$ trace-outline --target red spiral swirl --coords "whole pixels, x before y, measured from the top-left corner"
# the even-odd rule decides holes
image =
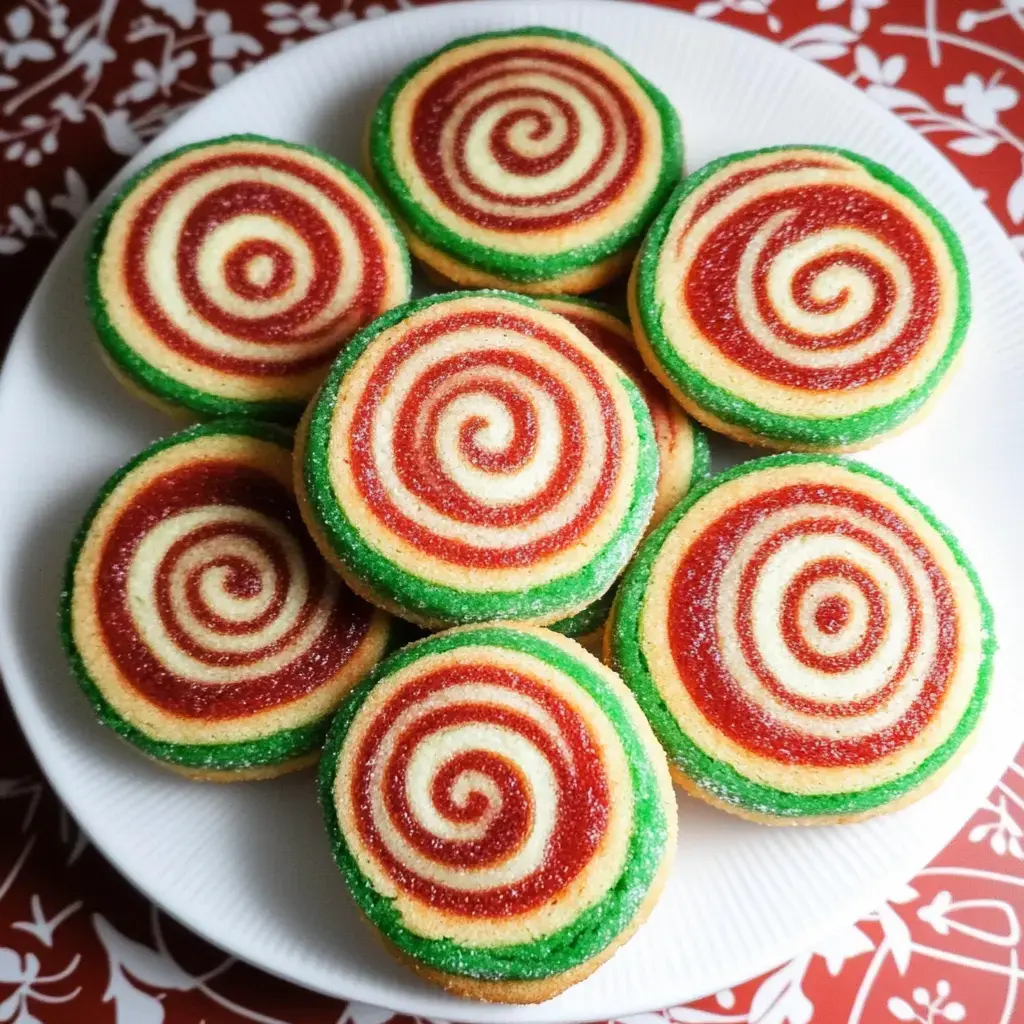
[[[945,288],[935,241],[909,212],[908,201],[852,161],[838,156],[781,155],[746,169],[741,160],[723,172],[726,179],[695,199],[672,248],[680,264],[679,299],[700,337],[735,364],[774,384],[821,392],[853,389],[890,376],[909,365],[928,343],[937,324]],[[736,207],[737,193],[763,182]],[[814,180],[796,180],[806,171],[814,171]],[[773,273],[786,284],[769,287]]]
[[[356,403],[348,443],[351,471],[362,498],[377,520],[417,547],[456,565],[487,567],[525,566],[577,544],[603,513],[620,471],[624,424],[607,382],[585,353],[539,321],[503,310],[475,310],[445,314],[405,332],[376,364]],[[471,342],[455,352],[444,346],[476,328],[492,329],[510,340],[507,345],[480,347]],[[414,358],[423,369],[410,381],[403,377],[404,395],[387,417],[380,413],[381,404]],[[494,487],[523,480],[521,500],[494,501]],[[595,433],[600,435],[601,467],[584,483],[584,464],[596,450]],[[553,409],[551,430],[540,431],[537,402],[541,397]],[[459,531],[439,532],[438,523],[480,528],[480,540],[465,539]],[[550,521],[536,536],[513,545],[509,540],[547,516]],[[486,445],[480,440],[498,418],[507,426],[506,436]],[[457,474],[476,469],[487,476],[473,491]],[[559,365],[569,365],[577,375],[576,389],[559,374]],[[377,454],[384,447],[392,464],[380,465]],[[537,357],[524,346],[536,344],[546,358]],[[437,357],[423,362],[423,353],[436,348]],[[566,506],[566,517],[555,521],[560,507]]]
[[[561,49],[515,40],[502,49],[467,58],[428,81],[416,99],[411,125],[412,152],[421,178],[448,208],[475,225],[501,231],[548,230],[598,216],[622,195],[645,159],[644,131],[633,100],[614,79],[595,64]],[[558,174],[580,153],[583,116],[599,125],[600,143],[568,184],[555,184]],[[553,186],[527,189],[521,195],[508,190],[508,176],[520,181],[540,182],[551,176]],[[482,145],[474,130],[491,119],[481,160],[474,160],[474,145]]]
[[[741,500],[707,525],[676,565],[669,590],[667,638],[679,677],[698,709],[714,727],[748,750],[775,761],[820,767],[869,764],[911,743],[939,710],[956,665],[959,621],[955,599],[945,573],[909,523],[892,508],[853,488],[822,484],[790,484]],[[837,735],[798,728],[798,720],[847,721],[853,730]],[[875,719],[909,686],[914,697],[895,719],[876,726]],[[756,601],[760,585],[774,595],[775,620]],[[739,649],[734,657],[723,649],[734,635]],[[857,671],[868,674],[846,690]]]
[[[217,148],[209,157],[188,160],[122,216],[130,216],[120,256],[120,277],[129,302],[152,336],[181,356],[212,370],[258,377],[298,374],[326,365],[337,351],[337,343],[387,307],[395,273],[379,225],[368,211],[370,200],[306,159],[279,151]],[[201,272],[201,254],[218,231],[237,231],[239,237],[216,270]],[[253,215],[286,227],[291,241],[261,236],[248,217]],[[172,309],[163,290],[172,281],[188,309],[188,317]],[[293,288],[300,260],[310,264],[302,287]],[[359,262],[355,279],[343,282],[343,273]],[[199,188],[198,195],[184,211],[177,206]],[[343,222],[355,243],[346,242],[337,225]],[[235,341],[248,343],[245,351],[230,343]]]
[[[508,918],[545,904],[579,875],[600,845],[608,823],[609,791],[598,749],[583,716],[543,682],[513,669],[481,662],[449,665],[425,672],[406,683],[378,709],[360,741],[349,791],[359,837],[397,887],[433,908],[479,918]],[[492,746],[479,741],[480,729],[518,741]],[[410,796],[416,756],[422,785]],[[495,870],[505,870],[505,881],[494,884]]]
[[[108,530],[95,576],[94,601],[105,647],[127,684],[159,708],[179,716],[211,720],[233,717],[288,703],[311,692],[338,672],[359,646],[370,625],[372,610],[356,598],[338,601],[338,586],[303,528],[291,490],[258,468],[211,459],[176,467],[136,490]],[[167,539],[154,542],[155,565],[138,551],[160,529],[167,530]],[[216,673],[216,682],[188,675],[182,664]]]

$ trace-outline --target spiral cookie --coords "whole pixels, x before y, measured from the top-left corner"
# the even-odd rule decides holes
[[[709,448],[704,435],[647,370],[635,346],[629,325],[607,308],[583,299],[560,296],[537,299],[541,306],[568,319],[605,354],[620,366],[640,389],[651,415],[659,457],[659,477],[653,513],[648,529],[655,527],[669,510],[684,496],[693,482],[704,477],[709,469]],[[612,604],[613,591],[575,615],[552,623],[550,628],[578,640],[589,650],[600,651],[603,628]]]
[[[698,795],[735,813],[768,821],[848,820],[893,809],[924,794],[940,777],[975,728],[988,691],[994,642],[991,613],[977,578],[953,537],[904,489],[868,466],[835,458],[791,455],[748,462],[696,489],[650,538],[623,579],[607,633],[610,661],[632,687],[666,750],[678,781]]]
[[[85,521],[71,550],[62,605],[62,634],[71,665],[102,721],[147,755],[193,777],[221,780],[268,777],[310,763],[317,755],[331,717],[343,695],[379,661],[389,640],[389,618],[350,593],[328,568],[303,529],[292,491],[290,436],[278,428],[230,421],[185,431],[148,448],[108,481]]]
[[[358,175],[320,152],[257,136],[234,136],[182,148],[150,164],[124,187],[99,220],[88,260],[89,307],[108,361],[122,381],[163,407],[182,408],[204,417],[235,414],[295,422],[342,344],[360,327],[410,296],[410,273],[405,245],[389,214]]]
[[[969,318],[969,283],[963,250],[945,219],[911,186],[885,168],[852,153],[818,147],[791,147],[737,154],[712,163],[682,184],[653,225],[635,265],[630,290],[630,312],[637,339],[648,365],[699,421],[738,440],[779,448],[839,451],[866,447],[907,422],[935,392],[961,346]]]
[[[377,603],[427,627],[504,618],[546,624],[579,611],[607,591],[641,538],[651,513],[659,469],[651,419],[638,389],[569,322],[518,295],[480,292],[462,297],[434,296],[390,311],[357,336],[338,359],[299,428],[296,489],[312,535],[354,588]]]
[[[370,120],[369,153],[372,174],[400,218],[413,253],[440,275],[460,285],[577,293],[594,289],[624,270],[648,224],[679,179],[682,165],[680,128],[674,109],[659,91],[606,48],[583,36],[542,27],[466,37],[411,65],[389,87]]]
[[[659,481],[650,528],[656,526],[670,509],[684,497],[692,483],[703,478],[709,472],[710,456],[706,438],[674,400],[647,370],[636,348],[630,326],[608,309],[586,300],[563,297],[545,297],[538,300],[541,306],[566,318],[629,376],[641,391],[652,418],[659,457]]]
[[[326,745],[320,773],[321,802],[339,866],[361,910],[399,956],[432,981],[462,996],[501,1002],[535,1002],[548,999],[589,974],[635,932],[657,900],[674,856],[677,814],[665,758],[636,703],[621,681],[575,643],[544,629],[465,626],[411,645],[385,661],[343,704]]]

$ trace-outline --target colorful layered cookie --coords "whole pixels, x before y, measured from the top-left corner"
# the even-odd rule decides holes
[[[656,526],[664,516],[688,491],[692,483],[703,478],[708,473],[710,458],[706,437],[676,402],[647,370],[636,348],[629,325],[609,308],[587,300],[563,296],[538,298],[541,306],[568,319],[605,354],[620,366],[640,389],[652,418],[659,458],[659,477],[654,510],[648,530]],[[600,651],[604,624],[612,604],[613,591],[577,614],[552,624],[550,628],[577,639],[589,650]]]
[[[318,151],[255,136],[235,136],[185,147],[155,161],[127,183],[99,220],[89,256],[87,286],[90,311],[109,364],[126,384],[163,407],[180,408],[202,417],[237,415],[295,422],[345,340],[376,316],[410,297],[410,273],[405,245],[390,216],[359,175]]]
[[[637,387],[569,322],[521,296],[479,292],[463,296],[434,296],[390,311],[358,335],[338,359],[299,428],[296,487],[311,533],[351,586],[377,603],[427,627],[504,618],[545,624],[578,612],[607,591],[632,554],[651,517],[659,465],[650,416]]]
[[[976,727],[988,691],[994,642],[990,609],[973,570],[950,533],[907,491],[870,467],[832,457],[788,455],[749,462],[698,487],[647,541],[621,582],[606,636],[609,661],[635,693],[669,756],[676,780],[698,796],[729,811],[769,823],[846,821],[888,811],[919,798],[941,779]]]
[[[389,640],[389,618],[348,591],[326,564],[306,534],[292,493],[290,435],[279,428],[228,421],[215,425],[196,427],[151,446],[107,482],[73,543],[62,603],[62,636],[72,667],[101,720],[145,754],[184,774],[219,781],[269,777],[314,762],[340,699],[381,659]]]
[[[629,324],[607,307],[583,299],[564,297],[545,297],[538,300],[541,306],[566,318],[629,376],[641,391],[652,418],[659,457],[659,482],[650,528],[656,526],[673,506],[686,495],[692,483],[703,478],[710,468],[710,457],[706,437],[646,368],[637,350]]]
[[[882,166],[846,151],[803,146],[742,153],[713,162],[683,183],[654,223],[635,265],[630,288],[630,315],[644,359],[685,408],[706,425],[741,441],[785,449],[845,451],[866,447],[906,424],[930,399],[950,369],[964,338],[970,311],[968,274],[962,247],[945,219],[909,184]]]
[[[321,801],[338,865],[360,908],[395,953],[427,979],[465,997],[515,1003],[544,1001],[587,976],[616,951],[644,921],[659,895],[675,856],[676,808],[665,757],[631,694],[617,677],[575,643],[545,629],[492,626],[458,628],[406,647],[381,665],[343,704],[326,745],[320,773]]]
[[[665,96],[603,46],[581,35],[543,28],[529,28],[462,38],[408,67],[387,89],[372,118],[369,131],[369,159],[373,176],[399,217],[413,253],[441,276],[460,285],[537,292],[584,292],[598,287],[626,268],[646,228],[681,176],[682,162],[679,120]]]

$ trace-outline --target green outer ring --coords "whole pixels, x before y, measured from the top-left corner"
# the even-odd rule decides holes
[[[892,478],[865,464],[835,456],[784,454],[750,461],[718,475],[700,485],[677,506],[643,546],[624,577],[612,616],[611,639],[612,666],[632,689],[674,766],[710,796],[740,809],[783,818],[847,816],[871,811],[890,803],[915,788],[949,761],[977,725],[989,692],[996,643],[992,611],[975,570],[951,533],[934,515],[932,511]],[[640,645],[640,613],[653,564],[672,529],[697,502],[713,489],[751,472],[802,463],[828,463],[868,476],[890,487],[905,502],[918,511],[939,534],[974,587],[982,618],[982,659],[974,692],[962,718],[948,738],[911,772],[889,782],[854,791],[801,795],[760,784],[741,774],[732,765],[707,755],[688,735],[661,698]]]
[[[615,585],[613,584],[606,592],[576,613],[559,619],[557,623],[553,623],[547,628],[568,638],[584,637],[602,627],[607,622],[612,602],[615,598]],[[599,302],[595,299],[586,299],[579,295],[533,295],[529,297],[541,306],[548,301],[595,309],[614,317],[626,327],[631,326],[628,317],[608,302]]]
[[[691,485],[683,499],[684,501],[691,491],[708,477],[711,471],[711,454],[709,441],[705,430],[690,416],[694,439],[693,465],[691,471]]]
[[[604,626],[611,610],[616,588],[614,584],[607,592],[578,612],[550,624],[547,628],[571,638],[584,637]],[[628,318],[611,304],[574,295],[546,294],[530,297],[543,306],[544,301],[555,301],[580,306],[605,313],[622,322],[624,326],[629,327]]]
[[[293,424],[301,415],[309,399],[270,399],[250,401],[222,396],[192,387],[151,364],[140,355],[114,325],[99,283],[100,258],[112,220],[123,203],[142,182],[162,166],[193,150],[240,142],[262,143],[308,153],[330,165],[365,193],[390,229],[401,257],[408,285],[406,292],[411,294],[411,262],[406,243],[389,210],[360,174],[329,155],[313,147],[269,138],[255,134],[237,134],[186,145],[152,161],[127,181],[101,213],[95,224],[86,256],[85,296],[88,311],[102,346],[119,369],[136,385],[166,403],[187,409],[204,419],[226,416],[260,419]]]
[[[578,606],[604,593],[625,566],[644,532],[653,505],[658,465],[652,422],[640,392],[623,372],[618,376],[628,395],[638,434],[638,466],[630,506],[614,534],[586,565],[573,573],[523,590],[470,592],[425,580],[403,569],[368,544],[343,511],[331,483],[328,458],[333,412],[344,377],[379,334],[405,319],[437,303],[484,297],[502,298],[539,310],[537,303],[522,295],[498,291],[432,295],[391,309],[356,334],[335,361],[315,401],[310,422],[303,469],[308,507],[335,554],[354,575],[394,605],[433,620],[456,623],[505,619],[531,619]]]
[[[758,436],[778,442],[797,443],[826,449],[860,443],[902,424],[926,402],[950,368],[963,343],[971,313],[970,283],[966,258],[956,234],[944,216],[908,182],[877,162],[841,148],[816,145],[770,147],[738,153],[715,160],[683,181],[653,223],[641,249],[636,274],[636,305],[644,334],[664,373],[689,399],[725,423],[744,428]],[[862,165],[871,175],[912,201],[929,217],[947,245],[957,278],[958,304],[947,349],[924,381],[917,387],[892,402],[843,417],[801,417],[769,411],[707,379],[679,355],[665,333],[662,322],[663,306],[655,301],[656,275],[660,256],[674,216],[682,202],[709,177],[731,163],[768,153],[794,149],[813,150],[835,154]]]
[[[586,636],[604,626],[611,613],[618,587],[617,581],[605,594],[574,615],[559,620],[551,624],[547,628],[571,638],[578,638]],[[710,447],[706,434],[691,417],[694,442],[693,461],[690,486],[682,501],[710,474]]]
[[[683,146],[679,116],[663,93],[609,48],[581,34],[541,27],[533,27],[482,33],[458,39],[408,66],[388,87],[371,117],[369,136],[369,159],[379,185],[412,233],[436,249],[466,264],[513,282],[528,283],[558,277],[595,264],[636,243],[683,173]],[[661,122],[663,151],[660,174],[648,200],[630,222],[600,240],[547,256],[513,253],[478,243],[436,220],[413,197],[395,163],[390,139],[393,107],[401,90],[421,69],[449,50],[489,39],[519,36],[546,36],[587,45],[611,57],[629,73],[652,102]]]
[[[586,636],[604,626],[612,607],[616,589],[614,584],[606,593],[578,612],[550,624],[547,628],[571,638]],[[691,470],[691,488],[706,477],[710,469],[710,449],[706,434],[693,418],[689,417],[693,435],[693,462]],[[624,326],[629,327],[628,316],[611,304],[573,295],[545,294],[530,297],[543,306],[544,301],[554,301],[581,306],[608,314],[621,322]]]
[[[585,662],[535,634],[498,626],[487,626],[438,634],[404,648],[381,664],[347,696],[332,725],[321,761],[318,779],[320,800],[335,859],[361,911],[399,950],[422,963],[446,973],[493,980],[537,980],[561,974],[600,954],[631,922],[644,901],[663,859],[668,833],[659,787],[648,753],[617,696],[599,674]],[[593,698],[617,732],[626,754],[634,795],[633,826],[622,873],[602,899],[582,912],[574,921],[548,936],[529,943],[490,947],[468,947],[447,939],[427,939],[405,928],[392,900],[376,891],[360,869],[340,829],[333,794],[340,749],[354,719],[376,683],[423,657],[471,645],[487,645],[532,655],[572,678]]]
[[[617,306],[612,303],[598,300],[585,296],[571,294],[546,293],[542,294],[531,294],[530,298],[541,304],[547,301],[576,305],[601,312],[613,317],[632,331],[627,312],[625,306]]]
[[[72,600],[75,572],[81,551],[94,519],[114,489],[136,468],[166,449],[201,438],[226,434],[247,436],[274,443],[290,452],[292,443],[291,433],[280,427],[256,422],[228,420],[206,425],[197,425],[154,443],[132,459],[106,481],[84,518],[73,540],[66,564],[59,611],[60,638],[73,674],[92,705],[100,721],[150,757],[187,768],[232,771],[258,766],[280,764],[314,751],[323,744],[332,716],[330,712],[307,724],[280,731],[255,740],[227,743],[185,744],[156,740],[123,717],[106,699],[92,678],[72,634]]]
[[[616,587],[614,583],[611,588],[604,594],[573,615],[563,618],[551,624],[547,628],[570,638],[584,637],[602,627],[605,623],[611,611],[616,591]]]

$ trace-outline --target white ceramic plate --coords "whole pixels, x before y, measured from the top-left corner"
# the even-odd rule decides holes
[[[952,220],[969,254],[976,306],[963,368],[926,423],[870,452],[868,460],[895,475],[935,508],[963,540],[993,598],[1003,638],[991,708],[969,759],[935,795],[897,815],[846,828],[768,829],[740,821],[682,797],[676,874],[646,928],[592,978],[545,1005],[524,1008],[472,1005],[429,988],[387,957],[358,916],[330,859],[309,774],[265,784],[222,787],[191,784],[152,766],[98,726],[65,669],[57,638],[55,610],[66,546],[89,501],[107,474],[172,425],[118,388],[98,358],[82,304],[82,258],[91,217],[73,234],[44,279],[16,335],[0,385],[0,665],[23,728],[52,783],[96,844],[133,883],[191,928],[241,957],[311,988],[424,1016],[480,1022],[608,1019],[701,996],[763,971],[866,910],[942,848],[995,779],[1022,736],[1016,666],[1024,661],[1016,575],[1021,567],[1020,502],[1024,469],[1017,446],[1024,431],[1024,270],[1006,239],[962,178],[930,146],[838,78],[750,35],[643,5],[609,2],[490,2],[433,7],[361,24],[288,51],[216,93],[149,147],[131,167],[185,142],[249,130],[318,145],[357,164],[361,131],[372,99],[402,65],[462,34],[539,23],[579,30],[606,42],[665,90],[683,115],[689,169],[730,151],[787,142],[839,143],[888,164],[919,187]]]

